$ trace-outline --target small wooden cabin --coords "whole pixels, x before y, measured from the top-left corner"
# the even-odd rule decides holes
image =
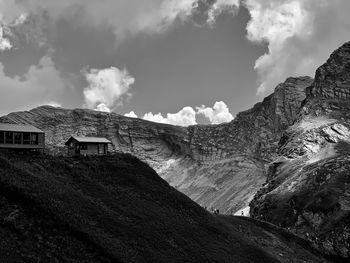
[[[65,144],[68,148],[68,154],[69,156],[80,155],[106,155],[108,152],[108,144],[112,144],[110,143],[112,142],[105,138],[95,137],[85,137],[71,136],[67,142]]]
[[[0,149],[10,149],[17,150],[15,149],[24,150],[44,150],[45,146],[45,133],[41,130],[31,125],[24,125],[14,124],[0,123]]]

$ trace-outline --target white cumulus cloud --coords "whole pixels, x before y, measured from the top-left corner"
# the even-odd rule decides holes
[[[142,118],[142,119],[154,122],[161,123],[169,124],[169,121],[164,117],[163,117],[161,113],[154,114],[151,112],[147,112],[149,113],[145,113],[143,117]]]
[[[181,126],[188,126],[197,124],[196,119],[196,114],[195,110],[191,107],[190,106],[186,106],[178,112],[176,113],[167,113],[166,117],[163,117],[161,113],[153,114],[152,112],[146,113],[143,117],[143,119],[154,122],[162,123]]]
[[[258,93],[263,95],[268,92],[272,91],[277,84],[289,76],[308,75],[313,76],[315,69],[325,61],[332,51],[345,42],[349,40],[350,30],[350,21],[348,17],[350,10],[350,1],[346,0],[336,0],[332,1],[320,0],[247,0],[244,2],[249,11],[251,18],[247,26],[247,38],[255,42],[267,43],[268,47],[268,52],[259,58],[255,64],[259,79],[259,84]]]
[[[201,107],[197,107],[197,114],[201,114],[208,118],[211,124],[219,124],[232,121],[234,119],[233,115],[229,112],[229,108],[227,106],[223,101],[218,101],[220,102],[215,102],[214,106],[212,108],[210,107],[205,107],[203,104]]]
[[[165,117],[160,112],[155,114],[151,112],[146,113],[142,118],[143,119],[154,122],[174,125],[183,126],[187,127],[188,126],[197,124],[196,115],[202,115],[208,119],[211,124],[219,124],[232,121],[234,117],[230,112],[228,107],[223,101],[215,102],[214,107],[207,107],[204,105],[195,109],[189,106],[185,107],[176,113],[167,113]],[[132,111],[128,113],[124,115],[128,117],[133,117],[137,118],[137,115]]]
[[[177,125],[186,126],[198,124],[196,122],[196,115],[195,111],[192,107],[188,106],[186,107],[185,107],[177,113],[168,113],[167,116],[167,120],[168,120],[170,124]]]
[[[129,113],[124,114],[124,116],[132,118],[138,118],[138,117],[134,111],[130,111]]]
[[[136,80],[130,75],[126,69],[121,70],[115,67],[112,67],[104,69],[91,69],[85,72],[85,77],[89,85],[83,90],[85,102],[85,106],[90,109],[96,109],[94,110],[109,112],[118,106],[122,104],[122,99],[126,96],[130,96],[129,90],[131,86]]]

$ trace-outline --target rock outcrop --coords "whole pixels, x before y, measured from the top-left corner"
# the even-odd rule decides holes
[[[27,112],[16,112],[0,118],[2,122],[23,123],[28,123],[36,126],[46,132],[46,140],[48,149],[54,154],[65,153],[64,143],[71,134],[102,136],[109,138],[113,143],[110,151],[131,153],[150,164],[157,172],[173,186],[184,193],[203,206],[219,208],[223,213],[231,213],[248,206],[250,200],[265,181],[265,165],[274,158],[279,138],[282,133],[295,119],[302,102],[305,98],[305,89],[312,84],[312,79],[308,77],[289,78],[277,87],[275,92],[249,110],[238,114],[232,122],[219,125],[197,125],[186,128],[149,122],[144,120],[129,118],[112,113],[106,113],[80,109],[70,110],[45,106],[39,107]]]
[[[269,166],[266,185],[257,194],[251,204],[251,215],[255,218],[259,218],[282,226],[310,240],[314,246],[324,253],[342,256],[346,258],[350,256],[350,179],[349,175],[350,157],[350,47],[350,42],[345,44],[333,53],[326,63],[317,70],[314,83],[307,90],[307,97],[297,118],[297,122],[288,128],[279,141],[277,156]]]
[[[347,42],[341,47],[337,50],[331,54],[330,58],[328,59],[326,63],[317,69],[315,77],[315,81],[309,93],[317,97],[321,97],[327,99],[346,100],[350,99],[350,55],[349,57],[350,49],[350,42]]]

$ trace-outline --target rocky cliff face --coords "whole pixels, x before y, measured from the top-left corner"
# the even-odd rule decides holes
[[[36,126],[46,132],[47,147],[53,153],[65,153],[64,144],[71,134],[102,136],[109,138],[113,143],[111,151],[132,153],[150,164],[165,180],[203,206],[219,208],[221,212],[230,213],[246,207],[256,192],[265,181],[265,165],[274,158],[280,134],[296,119],[298,109],[305,98],[305,89],[312,84],[312,79],[308,77],[301,77],[288,79],[277,87],[274,93],[247,111],[238,114],[236,118],[230,123],[218,125],[199,126],[193,126],[186,128],[154,123],[138,119],[129,118],[112,113],[106,113],[80,109],[70,110],[45,106],[39,107],[27,112],[20,112],[12,113],[0,119],[4,122],[21,123],[28,123]]]
[[[191,145],[191,155],[193,159],[198,160],[194,164],[187,159],[174,160],[163,175],[166,180],[199,203],[209,207],[214,206],[225,212],[233,212],[245,207],[255,193],[265,181],[265,165],[276,156],[277,144],[282,133],[295,119],[297,111],[305,97],[305,89],[312,84],[312,79],[307,77],[290,78],[276,88],[275,92],[249,110],[238,114],[236,118],[230,123],[216,126],[195,126],[189,127]]]
[[[277,156],[269,167],[266,186],[260,190],[251,203],[251,212],[253,217],[262,219],[281,225],[310,240],[314,246],[325,253],[339,255],[343,257],[350,257],[350,179],[349,174],[350,158],[350,55],[350,43],[346,43],[332,54],[328,61],[317,70],[314,83],[307,90],[307,97],[297,118],[297,122],[288,128],[279,141]]]
[[[326,63],[317,69],[315,77],[315,82],[310,92],[313,96],[320,97],[327,99],[346,100],[350,100],[350,73],[349,75],[350,67],[350,42],[346,43],[340,48],[331,54],[330,58],[328,59]]]

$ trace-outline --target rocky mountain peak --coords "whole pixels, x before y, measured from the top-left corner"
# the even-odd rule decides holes
[[[350,246],[348,240],[350,233],[349,220],[350,210],[349,191],[350,179],[348,175],[349,166],[350,142],[350,41],[332,53],[327,62],[317,69],[314,82],[307,90],[307,96],[294,123],[287,128],[281,137],[275,160],[270,163],[267,173],[267,183],[258,191],[250,205],[251,216],[280,225],[307,239],[318,249],[324,253],[349,258],[350,254]]]
[[[314,97],[318,97],[327,99],[346,100],[350,99],[350,42],[347,42],[331,54],[331,55],[324,65],[318,68],[315,75],[315,79],[314,83],[312,87],[308,92],[308,96]]]

